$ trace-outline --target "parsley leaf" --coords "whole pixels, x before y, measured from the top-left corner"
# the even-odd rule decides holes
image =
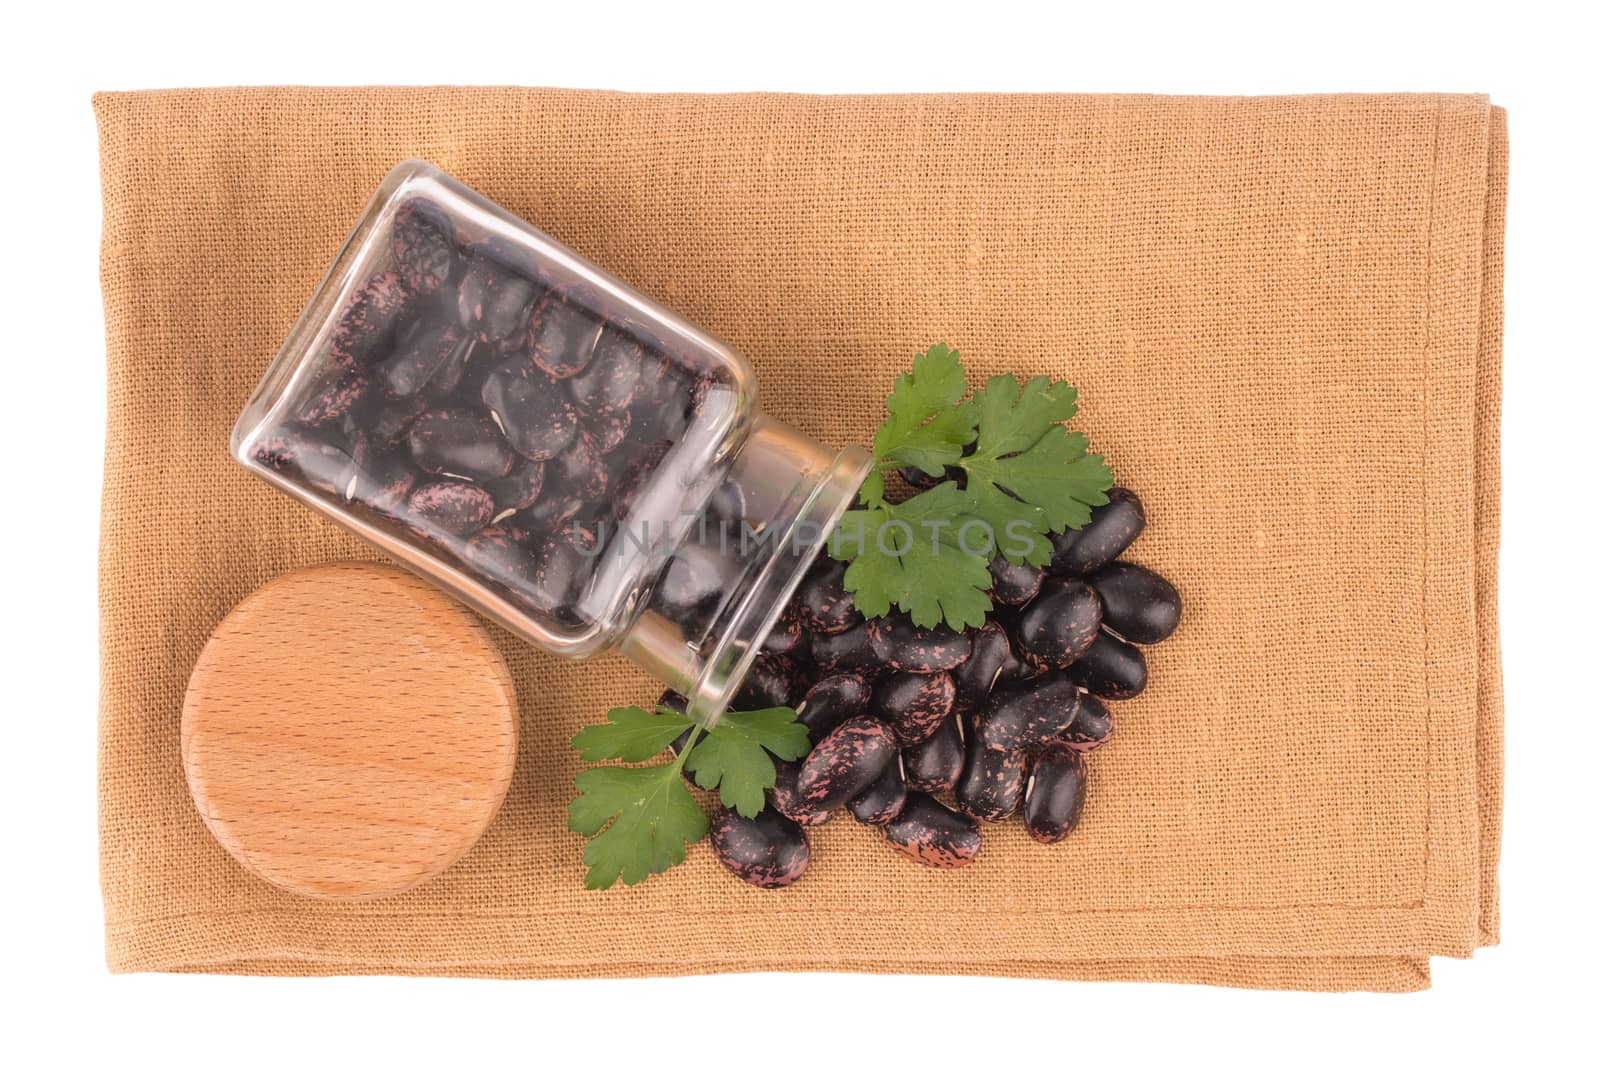
[[[1059,423],[1076,413],[1076,389],[1039,375],[1020,388],[1012,375],[997,375],[965,405],[972,413],[979,433],[973,454],[957,461],[967,475],[967,489],[976,510],[994,525],[1000,551],[1014,562],[1025,560],[1038,566],[1048,562],[1051,550],[1044,534],[1088,523],[1091,506],[1105,503],[1113,477],[1102,456],[1087,453],[1087,439],[1082,433],[1070,433]],[[1016,525],[1026,523],[1026,536]]]
[[[1061,423],[1077,413],[1077,392],[1072,386],[1040,375],[1021,385],[1012,375],[995,375],[965,403],[966,380],[956,350],[936,344],[914,359],[911,371],[898,377],[886,405],[890,415],[873,437],[877,465],[860,490],[861,507],[844,514],[828,546],[832,557],[848,563],[844,584],[865,616],[880,617],[896,607],[910,614],[915,625],[929,627],[942,621],[953,628],[980,625],[990,609],[988,563],[999,552],[1014,562],[1048,563],[1052,547],[1046,534],[1087,524],[1092,506],[1104,503],[1113,477],[1103,457],[1089,452],[1085,435],[1067,431]],[[899,504],[887,503],[882,471],[913,466],[934,477],[958,470],[966,477],[964,487],[948,480]]]
[[[584,727],[571,742],[584,760],[620,759],[637,764],[659,754],[684,730],[693,730],[683,750],[669,763],[647,766],[610,766],[587,769],[574,779],[578,794],[568,806],[568,829],[591,838],[582,856],[589,869],[584,882],[588,889],[608,889],[619,879],[631,886],[684,861],[687,846],[703,838],[709,823],[684,782],[683,772],[691,771],[702,788],[719,788],[721,802],[749,818],[760,813],[777,775],[771,758],[797,759],[809,750],[809,734],[789,707],[727,713],[707,732],[682,713],[663,707],[653,712],[630,706],[610,709],[607,723]]]
[[[644,767],[607,766],[583,770],[574,781],[580,795],[569,804],[568,828],[585,836],[593,835],[582,856],[589,869],[585,879],[586,889],[607,889],[620,877],[625,885],[634,885],[685,860],[686,845],[700,840],[708,830],[708,819],[681,778],[681,758],[669,764]]]
[[[971,498],[951,482],[944,482],[899,504],[846,512],[834,541],[841,548],[836,557],[851,560],[844,575],[844,587],[854,594],[856,607],[869,617],[883,616],[893,603],[909,613],[917,626],[931,627],[943,620],[954,629],[981,624],[991,604],[984,592],[992,584],[987,564],[993,541],[985,532],[966,530],[967,543],[979,552],[961,550],[962,527],[971,520]]]
[[[587,726],[572,738],[572,747],[578,751],[582,759],[592,762],[617,759],[627,762],[643,762],[663,750],[674,738],[693,725],[686,716],[666,708],[659,708],[654,714],[637,706],[612,708],[607,714],[608,724]]]
[[[747,818],[759,814],[765,803],[765,790],[776,784],[775,768],[768,752],[781,759],[795,759],[806,753],[810,747],[807,727],[795,721],[795,712],[789,708],[775,707],[756,711],[727,712],[694,748],[687,760],[686,768],[695,775],[696,784],[705,789],[718,789],[721,802]]]
[[[890,415],[874,436],[874,451],[881,467],[916,466],[932,476],[942,474],[946,466],[960,458],[964,446],[972,440],[973,413],[957,403],[966,391],[966,379],[957,350],[938,343],[913,359],[912,369],[898,376],[885,405]]]

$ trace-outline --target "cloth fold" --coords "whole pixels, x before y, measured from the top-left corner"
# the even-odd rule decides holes
[[[108,93],[94,99],[101,136],[109,405],[102,544],[101,867],[111,970],[573,976],[785,969],[971,973],[1321,989],[1411,990],[1427,985],[1429,956],[1464,956],[1497,940],[1502,715],[1495,605],[1502,249],[1507,159],[1505,114],[1480,95],[1274,97],[649,95],[515,88],[264,89]],[[620,658],[564,663],[499,634],[521,694],[521,753],[507,802],[479,846],[436,880],[393,899],[351,905],[298,899],[248,875],[209,837],[186,792],[177,747],[185,679],[210,629],[251,589],[289,568],[374,553],[229,464],[230,425],[383,173],[407,156],[427,159],[730,343],[752,362],[773,415],[832,444],[867,441],[893,377],[931,341],[958,345],[974,375],[1052,373],[1080,388],[1080,427],[1146,504],[1151,526],[1130,552],[1184,591],[1187,618],[1175,638],[1150,650],[1150,690],[1119,707],[1116,739],[1092,758],[1084,823],[1063,845],[1037,846],[1014,824],[987,829],[980,861],[957,873],[911,866],[847,818],[815,831],[811,871],[791,889],[763,893],[730,878],[700,846],[685,865],[634,889],[582,890],[581,841],[563,827],[577,761],[567,739],[610,705],[653,700],[651,684]]]

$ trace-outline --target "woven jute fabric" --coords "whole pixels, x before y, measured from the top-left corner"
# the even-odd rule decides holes
[[[541,976],[635,975],[767,969],[935,972],[1395,991],[1426,986],[1430,955],[1462,956],[1496,940],[1502,715],[1495,608],[1505,115],[1480,95],[1291,97],[641,95],[511,88],[291,89],[150,92],[100,96],[109,400],[102,558],[101,854],[108,961],[113,970]],[[383,173],[407,156],[429,160],[739,349],[755,366],[767,411],[832,445],[868,441],[893,376],[932,341],[957,344],[974,372],[1052,373],[1080,387],[1080,426],[1146,503],[1151,525],[1129,555],[1171,577],[1186,597],[1183,628],[1150,652],[1150,690],[1118,707],[1115,741],[1091,757],[1087,815],[1067,843],[1044,848],[1011,824],[987,830],[979,862],[956,873],[917,868],[847,817],[816,830],[810,872],[792,889],[763,893],[732,878],[699,846],[685,865],[632,890],[583,891],[580,840],[563,827],[578,762],[567,739],[610,705],[650,700],[655,688],[625,661],[562,662],[500,634],[520,692],[523,746],[506,805],[477,848],[432,883],[386,901],[345,905],[296,898],[246,874],[207,833],[187,794],[179,759],[179,712],[186,678],[210,630],[248,592],[291,567],[375,554],[229,463],[229,427]]]

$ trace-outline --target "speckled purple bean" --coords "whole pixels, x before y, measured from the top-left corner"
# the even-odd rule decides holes
[[[1158,643],[1171,635],[1179,624],[1182,608],[1181,599],[1175,587],[1160,575],[1144,567],[1120,561],[1113,561],[1092,574],[1088,580],[1100,597],[1104,611],[1103,624],[1127,640],[1141,644]]]
[[[847,720],[816,745],[807,756],[798,774],[797,789],[804,803],[814,809],[836,809],[873,782],[898,755],[898,748],[888,728],[876,719],[861,716]]]
[[[623,413],[637,391],[641,375],[642,353],[638,342],[629,335],[610,328],[602,330],[595,346],[593,358],[585,369],[570,379],[569,388],[574,401],[586,412],[605,415]]]
[[[901,758],[895,758],[879,775],[873,782],[847,802],[847,806],[853,816],[864,825],[882,826],[893,820],[903,809],[908,794],[906,777]]]
[[[814,631],[810,644],[813,657],[818,667],[828,673],[846,672],[875,674],[881,670],[881,665],[873,652],[865,623],[840,633],[819,633]]]
[[[862,623],[862,617],[855,607],[853,595],[843,588],[845,565],[825,556],[814,566],[801,583],[794,598],[795,608],[804,625],[815,633],[831,635],[842,633]]]
[[[768,807],[751,820],[730,809],[721,809],[712,817],[709,835],[712,851],[725,868],[745,882],[763,889],[775,889],[790,885],[804,875],[809,863],[810,853],[808,837],[804,828]]]
[[[375,275],[358,287],[337,320],[331,332],[328,351],[330,360],[346,368],[368,363],[380,355],[390,334],[409,310],[415,299],[415,292],[397,272],[390,271]]]
[[[1069,666],[1085,653],[1100,631],[1102,607],[1099,597],[1089,585],[1077,579],[1048,581],[1040,593],[1020,612],[1014,632],[1019,653],[1037,666],[1046,669],[1061,669]]]
[[[870,707],[872,692],[871,686],[863,675],[845,673],[828,675],[818,680],[809,688],[796,708],[798,721],[806,726],[814,743],[829,734],[845,720],[867,712]]]
[[[1038,593],[1045,576],[1042,569],[1027,563],[1011,563],[1002,555],[996,555],[989,565],[991,580],[990,596],[995,602],[1012,606],[1024,605]]]
[[[444,286],[454,275],[458,259],[458,253],[452,226],[447,217],[432,202],[413,200],[408,202],[395,213],[391,238],[391,247],[399,273],[418,293],[430,293]]]
[[[434,481],[417,487],[409,496],[406,507],[414,521],[426,531],[437,531],[444,534],[465,537],[489,524],[494,515],[493,498],[481,487],[458,481]]]
[[[407,433],[407,447],[412,460],[419,468],[430,473],[481,482],[489,481],[508,475],[516,457],[493,421],[476,409],[450,408],[427,411],[413,422]]]
[[[867,633],[874,655],[886,669],[899,672],[927,674],[953,670],[965,662],[971,654],[971,639],[965,633],[954,631],[942,624],[930,629],[917,628],[907,616],[897,613],[866,621]]]
[[[959,706],[976,707],[986,701],[1012,652],[1011,639],[999,621],[990,618],[971,638],[972,655],[952,673],[956,683],[956,701]]]
[[[527,349],[538,366],[553,378],[560,379],[572,378],[588,367],[593,359],[600,334],[600,322],[595,316],[564,293],[554,289],[546,292],[535,307],[527,328]]]
[[[977,857],[981,846],[981,835],[978,823],[966,814],[949,809],[927,793],[911,792],[899,816],[884,827],[883,836],[891,849],[923,865],[938,868],[954,868],[967,865]]]
[[[936,793],[953,789],[959,780],[965,763],[965,736],[963,715],[953,712],[928,739],[903,749],[903,758],[908,788],[925,792]]]
[[[1026,783],[1023,807],[1023,821],[1028,834],[1041,843],[1056,843],[1067,837],[1079,823],[1085,805],[1087,777],[1085,762],[1080,753],[1065,743],[1053,742],[1043,747],[1036,756]]]
[[[497,365],[484,382],[480,395],[512,447],[526,458],[544,463],[559,456],[571,446],[579,431],[576,409],[544,374],[521,356],[513,356]]]
[[[1022,801],[1027,767],[1027,750],[1009,751],[989,748],[974,741],[968,744],[962,775],[956,787],[955,796],[959,809],[981,821],[998,822],[1010,817]]]
[[[1066,674],[1048,673],[1006,689],[997,689],[986,706],[977,712],[974,724],[975,740],[969,737],[969,747],[975,743],[991,748],[1014,751],[1033,747],[1057,736],[1071,725],[1080,707],[1078,688]]]
[[[458,289],[457,300],[459,320],[478,340],[491,345],[504,354],[521,348],[524,342],[528,323],[539,293],[538,282],[507,269],[486,256],[477,255],[470,257]]]
[[[1122,640],[1103,629],[1082,657],[1072,664],[1067,673],[1074,682],[1098,696],[1110,699],[1130,699],[1143,691],[1148,681],[1148,671],[1144,655],[1138,647]]]
[[[327,426],[345,419],[368,393],[371,385],[371,378],[364,369],[354,368],[341,375],[339,379],[314,394],[301,409],[300,421],[306,425],[316,427]]]
[[[954,680],[948,672],[934,674],[891,673],[879,680],[874,689],[874,709],[890,726],[898,743],[907,745],[916,744],[931,737],[953,710],[955,690]]]
[[[1133,492],[1120,487],[1114,487],[1107,491],[1108,503],[1092,508],[1089,523],[1080,530],[1068,530],[1052,536],[1053,554],[1047,570],[1053,576],[1083,576],[1104,566],[1127,549],[1145,528],[1146,520],[1142,502]]]
[[[457,323],[449,321],[422,325],[377,366],[377,375],[386,396],[396,399],[405,399],[418,394],[443,367],[469,343],[466,331]]]
[[[770,792],[771,803],[780,814],[802,825],[813,826],[827,822],[833,814],[832,810],[812,808],[803,801],[798,791],[797,785],[800,763],[788,761],[774,761],[775,783]]]
[[[1114,732],[1114,720],[1110,711],[1099,698],[1089,693],[1080,693],[1080,708],[1072,723],[1058,736],[1060,741],[1079,751],[1090,751],[1100,747],[1110,740]]]

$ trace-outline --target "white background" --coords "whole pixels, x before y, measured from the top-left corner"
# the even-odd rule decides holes
[[[867,4],[580,4],[339,4],[152,4],[127,2],[97,10],[47,3],[6,13],[3,109],[8,156],[0,205],[5,330],[0,331],[0,509],[10,596],[4,632],[4,877],[0,879],[0,1059],[63,1062],[68,1050],[180,1062],[386,1055],[397,1060],[654,1062],[866,1057],[920,1064],[1103,1062],[1186,1059],[1365,1062],[1459,1053],[1474,1059],[1593,1047],[1583,1026],[1595,994],[1594,799],[1596,721],[1593,484],[1596,366],[1593,25],[1576,24],[1582,5],[1269,4],[1254,10],[1202,4],[1154,5]],[[100,210],[92,90],[251,83],[448,83],[452,81],[659,90],[1006,90],[1253,94],[1329,91],[1486,91],[1509,110],[1512,152],[1506,294],[1502,611],[1508,723],[1503,945],[1468,961],[1435,961],[1433,991],[1408,996],[1291,994],[1160,986],[822,975],[535,983],[370,978],[298,980],[107,974],[103,957],[95,823],[96,618],[95,561],[104,398],[102,322],[96,263]]]

